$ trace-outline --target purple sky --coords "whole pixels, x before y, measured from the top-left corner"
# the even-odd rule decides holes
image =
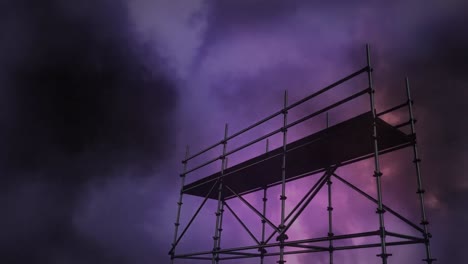
[[[230,134],[281,108],[283,91],[287,88],[292,102],[360,68],[365,65],[364,43],[371,43],[375,74],[377,111],[404,101],[404,76],[410,77],[415,107],[431,233],[433,254],[442,263],[458,263],[466,246],[461,236],[468,235],[468,213],[463,210],[468,198],[468,179],[465,172],[468,155],[467,126],[463,116],[467,112],[468,30],[464,22],[468,7],[463,1],[393,1],[385,4],[373,1],[329,1],[325,4],[303,1],[256,0],[252,1],[153,1],[147,0],[107,1],[82,1],[78,4],[63,0],[32,1],[20,0],[0,4],[0,24],[3,40],[0,44],[1,139],[0,236],[0,259],[2,263],[149,263],[169,261],[168,251],[173,234],[181,158],[187,143],[194,152],[221,139],[225,122],[229,122]],[[409,149],[382,158],[384,178],[384,202],[419,223],[415,179]],[[378,223],[374,205],[335,183],[336,233],[376,230]],[[207,205],[180,247],[187,251],[208,250],[212,247],[215,202]],[[292,238],[304,238],[306,234],[325,236],[325,196],[320,194],[288,234]],[[371,162],[363,162],[337,172],[373,195],[375,186]],[[291,113],[292,120],[360,88],[356,85],[342,87]],[[226,216],[223,246],[253,244],[231,217]],[[414,263],[423,258],[422,245],[391,248],[391,263]],[[336,253],[339,263],[376,263],[378,249]],[[314,181],[306,179],[288,186],[288,211]],[[324,121],[320,117],[290,132],[291,141],[322,127]],[[232,203],[246,223],[259,234],[260,220],[237,202]],[[279,188],[273,188],[267,214],[277,223],[279,219]],[[286,257],[287,263],[326,262],[326,254]],[[186,223],[201,199],[187,196],[182,213],[182,224]],[[349,117],[351,109],[339,109],[330,113],[332,124]],[[229,160],[232,164],[259,153],[264,143]],[[245,136],[244,141],[273,129],[281,120],[277,120]],[[405,231],[406,227],[388,215],[387,222],[396,231]],[[260,208],[259,193],[247,197]],[[407,118],[394,116],[389,120],[396,123]],[[272,146],[278,146],[281,140],[272,137]],[[366,107],[368,102],[364,99],[360,105]],[[353,106],[352,111],[364,111]]]

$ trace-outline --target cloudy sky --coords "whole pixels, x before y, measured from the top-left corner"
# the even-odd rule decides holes
[[[267,0],[236,1],[122,0],[116,1],[19,0],[0,2],[0,140],[1,144],[0,161],[0,258],[3,263],[141,263],[168,262],[178,196],[180,163],[186,144],[194,152],[222,138],[224,123],[228,122],[230,134],[281,108],[283,91],[287,89],[292,102],[364,66],[366,42],[371,45],[375,72],[377,111],[404,101],[404,76],[410,78],[415,107],[429,220],[431,225],[433,255],[443,263],[458,263],[467,249],[462,236],[468,236],[466,204],[468,200],[468,178],[465,173],[468,156],[467,123],[464,116],[468,111],[468,29],[464,22],[468,9],[465,1],[326,1],[293,1]],[[405,150],[382,158],[384,202],[416,222],[420,221],[411,151]],[[336,233],[376,230],[378,224],[375,206],[336,184]],[[212,246],[215,203],[208,204],[181,244],[181,251],[209,250]],[[325,196],[319,195],[288,234],[292,238],[302,238],[309,234],[320,236],[325,234]],[[340,170],[339,174],[375,195],[372,163],[363,162]],[[358,90],[361,79],[303,107],[291,115],[291,120]],[[252,244],[248,237],[241,234],[233,218],[226,216],[223,244],[227,246]],[[393,263],[414,263],[424,257],[422,245],[391,249]],[[378,249],[337,253],[337,261],[344,263],[375,263]],[[295,203],[313,182],[313,177],[288,186],[288,209]],[[366,100],[358,106],[329,113],[332,124],[365,110]],[[248,225],[259,235],[260,220],[239,204],[232,202]],[[323,122],[319,117],[315,123],[308,123],[289,133],[293,140],[319,129]],[[278,188],[270,192],[268,214],[278,224],[279,214]],[[287,256],[288,263],[326,262],[326,255]],[[201,199],[188,197],[183,205],[182,224],[186,223]],[[233,158],[230,164],[257,154],[265,148],[261,145]],[[268,131],[280,123],[274,121],[248,135],[244,140]],[[399,231],[405,231],[405,226],[389,216],[387,223]],[[389,122],[398,123],[407,119],[404,112],[389,117]],[[246,197],[260,207],[259,194]],[[271,138],[272,146],[279,146],[280,138]],[[189,182],[204,175],[193,175]]]

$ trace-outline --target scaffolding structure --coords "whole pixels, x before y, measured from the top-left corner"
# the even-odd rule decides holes
[[[334,252],[363,248],[381,248],[378,256],[383,264],[387,263],[391,255],[388,251],[388,247],[415,244],[423,244],[425,248],[425,257],[423,261],[429,264],[436,260],[431,256],[428,222],[424,205],[424,193],[415,128],[415,122],[408,78],[406,78],[407,101],[377,114],[375,105],[373,79],[369,45],[366,45],[367,65],[361,69],[326,87],[292,104],[288,104],[288,94],[284,93],[284,104],[281,110],[238,132],[230,135],[226,124],[224,138],[215,144],[190,156],[188,146],[183,162],[183,171],[180,175],[182,181],[179,198],[174,237],[170,251],[171,263],[176,259],[187,259],[210,260],[213,264],[225,260],[248,258],[259,258],[262,264],[266,256],[279,256],[278,264],[285,264],[285,255],[320,252],[329,252],[329,263],[333,263]],[[383,204],[382,191],[381,172],[379,160],[380,155],[408,147],[413,149],[413,161],[416,173],[417,193],[419,200],[421,223],[417,224]],[[377,205],[376,211],[379,228],[371,231],[338,235],[333,234],[332,182],[337,180]],[[325,185],[328,198],[328,232],[327,236],[290,241],[287,234],[291,226]],[[176,248],[208,199],[217,200],[217,207],[212,249],[203,252],[183,253],[176,253]],[[288,111],[337,86],[362,74],[367,74],[368,87],[352,95],[305,116],[288,124]],[[367,159],[373,159],[376,190],[375,198],[338,175],[335,171],[340,167]],[[225,208],[231,213],[255,242],[255,245],[230,248],[222,248],[221,241],[223,226],[223,217]],[[364,95],[369,95],[370,111],[332,126],[328,123],[328,111]],[[286,195],[286,183],[318,173],[324,173],[290,212],[286,215],[285,207]],[[266,122],[282,114],[283,120],[282,127],[229,151],[227,145],[229,141]],[[327,114],[327,125],[325,129],[292,142],[287,142],[288,129],[321,114]],[[260,240],[255,237],[227,203],[231,199],[238,199],[249,208],[261,219],[262,227]],[[281,208],[280,225],[275,225],[266,215],[267,189],[281,184]],[[260,155],[231,167],[227,168],[227,158],[237,152],[263,140],[267,141],[266,153]],[[180,217],[184,194],[204,197],[203,201],[179,235]],[[387,229],[385,223],[385,213],[391,214],[418,232],[417,236],[393,232]],[[185,183],[186,176],[216,161],[221,161],[221,167],[218,172],[188,184]],[[392,125],[384,121],[380,117],[406,107],[408,108],[409,121],[396,125]],[[221,145],[222,153],[218,156],[189,169],[187,162]],[[379,238],[380,243],[364,243],[356,245],[343,246],[335,245],[333,241],[372,236]],[[263,208],[262,213],[249,203],[243,196],[250,193],[263,191]],[[269,151],[268,138],[282,132],[282,147]],[[265,229],[267,224],[275,231],[267,237]],[[400,128],[409,126],[411,132],[405,133]],[[279,248],[279,252],[268,252],[269,248]],[[328,246],[316,244],[328,240]],[[397,241],[387,241],[387,237],[394,237]],[[258,253],[245,252],[258,249]],[[276,235],[276,242],[271,241]]]

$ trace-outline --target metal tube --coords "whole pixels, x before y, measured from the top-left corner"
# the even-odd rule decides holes
[[[380,247],[381,245],[381,243],[376,243],[372,244],[368,244],[352,246],[348,246],[336,247],[335,250],[340,250],[359,249],[363,248]],[[389,246],[396,246],[401,245],[416,244],[421,242],[413,241],[398,241],[396,242],[387,242],[386,245]]]
[[[395,128],[400,128],[411,124],[411,121],[406,121],[408,122],[404,122],[400,124],[394,125]]]
[[[193,168],[192,168],[185,172],[185,174],[188,174],[194,171],[204,167],[218,160],[224,158],[222,157],[218,157],[214,158]]]
[[[246,256],[257,257],[261,254],[252,253],[240,252],[225,252],[222,254],[235,255],[241,255]]]
[[[329,225],[328,236],[331,237],[334,235],[333,232],[332,209],[333,211],[332,202],[332,184],[331,177],[328,177],[327,183],[328,199],[328,205],[327,209],[328,213],[328,223]],[[331,239],[329,242],[329,264],[333,264],[333,242]],[[326,128],[328,131],[329,125],[329,112],[326,112]]]
[[[366,88],[357,93],[354,94],[324,108],[295,121],[287,125],[283,128],[277,129],[267,134],[249,142],[237,148],[227,152],[225,155],[230,155],[252,145],[262,140],[270,137],[286,129],[290,128],[303,122],[309,119],[343,104],[358,97],[367,93],[372,89]],[[205,166],[219,159],[219,157],[207,162],[188,171],[187,173],[193,172],[193,171]]]
[[[263,189],[263,197],[262,199],[263,205],[262,216],[266,218],[266,204],[268,199],[267,198],[267,188],[266,185]],[[266,221],[262,219],[261,221],[262,225],[261,240],[261,245],[264,245],[265,243],[265,227],[266,227],[265,223]],[[260,264],[263,264],[264,262],[264,254],[268,252],[263,248],[259,248],[260,254],[261,254],[260,259]],[[267,139],[266,142],[266,153],[270,152],[269,151],[269,139]]]
[[[345,77],[314,93],[288,106],[287,110],[291,109],[329,90],[363,73],[367,71],[367,67],[365,67]],[[269,116],[251,125],[246,128],[231,135],[225,140],[230,140],[248,131],[253,128],[258,126],[268,121],[281,114],[282,114],[283,110],[280,110]],[[221,144],[224,141],[221,141],[185,159],[184,161],[188,161],[212,149]]]
[[[266,186],[263,190],[263,200],[262,198],[263,204],[263,209],[262,214],[266,219],[266,204],[268,199],[267,198],[267,190]],[[266,227],[265,223],[266,221],[262,219],[261,221],[262,225],[261,241],[261,245],[264,245],[265,243],[265,227]],[[263,264],[264,260],[264,255],[266,252],[267,251],[263,248],[260,248],[261,258],[260,263]],[[268,151],[268,144],[267,145],[267,153]],[[266,142],[268,143],[268,141]]]
[[[387,264],[387,259],[391,254],[387,254],[385,237],[386,235],[384,220],[384,212],[382,202],[382,191],[381,178],[382,174],[380,170],[379,158],[378,149],[377,130],[376,121],[377,117],[376,115],[375,100],[374,96],[375,90],[373,86],[372,74],[372,70],[370,56],[370,49],[369,45],[366,45],[367,63],[368,70],[367,71],[368,75],[368,79],[370,91],[370,105],[373,117],[373,132],[374,158],[375,170],[374,175],[376,179],[377,190],[378,204],[377,212],[379,216],[379,221],[381,241],[381,252],[380,256],[383,264]]]
[[[240,171],[263,162],[276,157],[282,155],[282,153],[279,153],[274,155],[266,157],[266,158],[254,163],[250,164],[246,166],[229,172],[224,174],[223,177],[225,177],[232,174]],[[187,192],[193,189],[197,188],[201,186],[217,180],[217,178],[214,178],[198,184],[184,190],[184,192]],[[316,171],[300,175],[298,175],[298,178],[290,178],[286,179],[286,182],[301,178],[308,176],[312,174],[318,173],[323,171],[323,169],[321,169]],[[262,189],[261,187],[254,189],[244,192],[238,195],[244,195],[258,191]],[[225,200],[227,200],[237,197],[234,195],[226,195]],[[267,186],[270,187],[275,186],[282,183],[280,182],[282,181],[278,181]]]
[[[278,228],[269,220],[265,217],[255,208],[247,201],[242,197],[239,195],[227,185],[224,186],[230,191],[245,204],[261,218],[267,222],[274,230],[278,230]]]
[[[383,209],[387,211],[409,225],[424,234],[424,230],[406,218],[396,212],[387,206],[383,204]],[[354,190],[367,198],[377,204],[379,202],[378,201],[360,189],[336,174],[333,174],[333,176]]]
[[[372,244],[364,244],[360,245],[346,246],[336,247],[335,250],[347,250],[360,249],[367,248],[380,247],[381,243],[374,243]],[[284,253],[285,255],[296,254],[313,253],[327,251],[328,249],[324,248],[326,249],[317,249],[301,250],[289,251]],[[421,242],[409,241],[398,241],[396,242],[389,242],[388,241],[387,246],[396,246],[403,245],[416,244]],[[241,256],[237,257],[226,257],[220,259],[225,260],[239,259],[257,257],[255,256]],[[265,256],[275,256],[279,254],[280,253],[270,253]]]
[[[330,176],[331,175],[327,173],[327,175],[325,179],[320,182],[317,188],[306,201],[302,207],[303,208],[300,208],[296,215],[290,220],[285,228],[282,232],[283,233],[285,233],[292,225],[298,217],[303,211],[311,201],[317,194],[320,190],[323,187]],[[281,233],[280,234],[281,236]]]
[[[426,253],[426,257],[425,261],[429,264],[436,260],[433,259],[431,253],[429,240],[431,236],[428,230],[428,223],[424,203],[424,192],[421,174],[420,165],[421,159],[420,161],[416,140],[415,124],[412,106],[412,100],[410,90],[409,81],[406,77],[406,88],[408,104],[408,109],[410,117],[411,133],[414,138],[413,147],[414,162],[416,171],[418,188],[417,193],[419,197],[421,212],[421,224],[423,225],[424,235],[426,240],[425,247]]]
[[[294,213],[304,202],[311,194],[313,192],[314,192],[317,187],[323,180],[326,176],[327,175],[325,172],[325,174],[321,176],[321,177],[313,186],[303,197],[299,202],[288,215],[285,219],[286,222]],[[267,244],[275,234],[278,232],[276,230],[272,232],[272,233],[268,238],[266,241]]]
[[[205,197],[201,204],[198,208],[195,213],[192,217],[183,231],[172,247],[169,253],[170,254],[173,252],[176,246],[180,241],[181,239],[188,229],[193,222],[196,217],[201,210],[204,205],[208,199],[208,198],[216,185],[217,185],[218,181],[216,181],[210,189],[208,193]]]
[[[283,254],[284,250],[284,246],[283,245],[284,241],[288,238],[285,232],[285,202],[287,198],[286,195],[286,165],[287,143],[287,118],[288,110],[287,112],[288,102],[288,95],[287,91],[284,92],[283,121],[283,127],[282,131],[283,135],[283,145],[282,168],[282,175],[281,198],[280,196],[281,204],[281,222],[279,226],[281,233],[279,237],[280,247],[280,255],[279,264],[283,264],[285,263]]]
[[[390,236],[401,238],[405,239],[418,241],[423,242],[424,242],[425,238],[421,238],[413,236],[391,232],[387,231],[387,235]]]
[[[220,213],[221,213],[220,217],[218,233],[218,237],[217,250],[221,249],[221,241],[223,228],[224,204],[224,199],[222,205],[221,203],[221,208]],[[219,256],[218,257],[219,259]]]
[[[179,198],[178,203],[177,201],[178,207],[177,211],[176,222],[174,223],[175,227],[175,230],[172,245],[173,249],[171,253],[171,264],[175,262],[173,257],[175,253],[175,247],[177,239],[178,231],[180,224],[181,207],[183,203],[183,192],[182,192],[185,182],[185,173],[187,166],[187,162],[183,162],[183,172],[181,178],[181,184]],[[187,145],[186,147],[185,158],[187,158],[189,154],[189,146]]]
[[[327,247],[316,246],[310,245],[288,245],[288,247],[296,247],[301,248],[316,249],[324,251],[328,251],[330,249]]]
[[[280,153],[278,153],[278,154],[266,157],[266,158],[254,163],[248,165],[244,167],[234,170],[231,171],[227,173],[223,173],[225,174],[221,177],[225,177],[232,174],[242,170],[258,164],[260,163],[276,157],[282,154]],[[201,186],[217,180],[217,178],[213,178],[211,179],[206,181],[190,187],[190,188],[185,189],[184,192],[197,188]]]
[[[342,250],[347,250],[360,249],[378,247],[382,245],[379,243],[373,243],[371,244],[363,244],[359,245],[345,246],[335,247],[335,251]],[[247,258],[258,257],[258,254],[245,253],[237,252],[224,252],[224,254],[240,255],[236,257],[225,257],[219,259],[221,260],[227,260]],[[285,255],[294,254],[311,253],[327,251],[329,249],[325,248],[321,249],[322,248],[312,248],[308,250],[303,250],[289,251],[284,253]],[[396,242],[388,242],[386,246],[395,246],[415,244],[422,243],[417,241],[398,241]],[[184,256],[175,256],[175,258],[190,259],[205,259],[210,260],[211,258],[196,257]],[[274,256],[280,253],[270,253],[265,256]],[[294,245],[295,248],[298,245]]]
[[[288,110],[297,106],[331,89],[365,72],[366,72],[367,68],[368,67],[365,67],[347,76],[316,92],[294,103],[289,105],[287,109]]]
[[[182,162],[188,161],[203,154],[212,149],[222,144],[223,141],[220,141],[203,150],[198,152],[199,153],[193,154],[193,155],[189,157],[184,159]]]
[[[323,237],[307,239],[291,241],[284,242],[284,246],[288,246],[297,244],[308,243],[312,243],[333,240],[340,240],[353,238],[364,237],[379,235],[381,233],[378,231],[373,231],[369,232],[365,232],[355,233],[343,235],[337,235],[331,238],[327,236],[328,237]],[[272,243],[270,244],[239,247],[226,249],[222,249],[215,252],[218,253],[226,253],[235,251],[239,251],[257,249],[263,247],[276,247],[280,245],[280,243]],[[179,257],[193,256],[211,254],[213,251],[204,251],[202,252],[198,252],[179,255],[175,256],[176,257],[181,258]]]
[[[267,134],[249,142],[241,146],[230,151],[226,153],[226,155],[230,155],[254,144],[272,136],[282,131],[281,127],[280,129],[277,129]]]
[[[326,173],[320,177],[319,179],[313,186],[304,196],[288,215],[285,220],[287,221],[302,204],[309,196],[317,187],[320,183],[326,177],[327,173]]]
[[[249,229],[245,224],[232,209],[225,201],[224,204],[226,207],[232,214],[235,218],[241,225],[244,229],[250,236],[255,242],[257,244],[261,244]]]
[[[265,157],[265,158],[258,161],[237,169],[224,174],[224,176],[227,176],[236,172],[238,172],[245,169],[263,162],[278,156],[282,155],[282,152],[281,152],[273,155],[271,155],[271,153]],[[324,138],[320,137],[300,145],[293,148],[287,149],[287,153],[288,152],[295,150],[295,149],[303,147],[310,144],[314,143],[323,139]],[[235,149],[227,153],[226,155],[229,155],[239,149]],[[280,181],[279,179],[278,184],[281,184],[281,180]],[[274,150],[271,152],[273,153],[276,151]],[[278,129],[279,132],[282,129]],[[261,141],[259,140],[254,143]],[[277,132],[275,131],[274,131],[275,133]]]
[[[288,128],[292,127],[309,119],[323,113],[354,99],[369,92],[371,88],[366,88],[357,93],[354,94],[324,108],[311,114],[304,117],[289,124],[287,127]]]
[[[188,259],[203,260],[211,260],[211,257],[178,257],[176,258],[184,259]]]
[[[333,211],[332,202],[332,182],[330,179],[330,177],[329,176],[327,181],[328,199],[328,205],[327,209],[328,213],[328,220],[329,226],[328,235],[329,237],[333,237],[333,228],[332,209]],[[333,242],[331,239],[329,242],[329,263],[332,264],[333,264]]]
[[[326,127],[328,130],[329,126],[329,112],[326,112]]]
[[[323,168],[312,171],[292,177],[286,179],[286,182],[290,182],[306,177],[310,176],[314,174],[326,171],[327,169]],[[400,145],[383,150],[379,150],[379,155],[381,155],[398,150],[408,147],[412,145],[412,143],[405,143]],[[365,155],[361,157],[357,158],[341,163],[341,166],[345,166],[364,160],[371,158],[375,154],[371,154]],[[263,188],[258,188],[240,193],[239,195],[246,195],[260,190]],[[212,179],[199,185],[194,186],[184,191],[187,191],[197,187],[215,180],[216,179]],[[267,185],[268,188],[281,184],[281,180]],[[230,199],[235,198],[235,196],[226,196],[226,200]],[[282,154],[276,154],[278,155],[271,156],[263,160],[264,161],[270,158],[275,157]],[[227,176],[235,172],[231,172],[225,174],[224,176]],[[239,168],[236,172],[240,170]],[[257,164],[259,163],[254,163]]]
[[[249,142],[237,148],[232,150],[225,153],[225,157],[226,156],[230,155],[248,147],[260,141],[270,137],[280,132],[284,129],[287,129],[299,124],[309,119],[343,104],[360,96],[371,91],[367,88],[363,90],[335,103],[315,112],[293,122],[283,128],[277,129],[267,134]],[[223,158],[222,156],[210,160],[187,171],[185,174],[187,174],[199,169],[212,163],[218,160]]]
[[[377,114],[378,117],[389,113],[404,107],[407,106],[406,102],[399,105],[395,106],[391,108],[381,112]]]
[[[215,230],[213,238],[213,246],[212,263],[215,264],[219,263],[219,254],[214,253],[215,251],[220,249],[220,238],[222,229],[222,225],[223,203],[223,179],[222,177],[224,173],[226,157],[225,155],[227,147],[228,128],[228,124],[225,124],[224,139],[222,144],[223,144],[221,163],[221,168],[220,177],[218,177],[219,184],[218,189],[218,199],[217,212],[215,213],[216,217]]]

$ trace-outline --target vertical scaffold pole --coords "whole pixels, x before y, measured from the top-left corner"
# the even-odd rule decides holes
[[[222,223],[224,208],[224,197],[222,196],[223,186],[223,180],[224,170],[226,166],[226,155],[225,157],[227,146],[228,128],[228,124],[225,124],[224,138],[222,143],[223,147],[221,159],[221,169],[218,190],[218,201],[217,210],[215,214],[216,216],[215,233],[213,237],[214,244],[213,247],[212,259],[212,263],[215,264],[219,263],[219,253],[216,253],[216,251],[220,250],[220,244],[222,228]]]
[[[266,185],[263,189],[263,200],[262,198],[263,204],[263,209],[262,214],[266,219],[266,204],[268,199],[267,198],[267,189]],[[261,241],[261,245],[265,245],[265,226],[266,222],[263,218],[261,221],[262,225]],[[267,253],[266,249],[262,247],[257,250],[261,253],[260,260],[260,264],[263,264],[264,262],[264,254]],[[266,153],[270,152],[269,151],[269,141],[267,138],[266,143]]]
[[[263,200],[262,198],[263,204],[263,210],[262,214],[265,218],[266,216],[266,211],[267,193],[267,189],[265,186],[263,189]],[[261,220],[262,224],[262,230],[261,241],[261,245],[265,245],[265,224],[267,222],[263,219]],[[268,253],[267,252],[265,248],[262,247],[257,250],[261,253],[260,259],[260,263],[263,264],[264,262],[264,254]]]
[[[383,209],[382,194],[382,189],[381,178],[382,174],[380,170],[377,133],[376,120],[377,116],[375,106],[375,97],[374,99],[375,90],[373,86],[372,74],[372,70],[370,56],[370,49],[369,45],[366,45],[367,65],[368,80],[370,92],[370,103],[373,119],[373,136],[372,134],[374,149],[374,160],[375,166],[374,177],[376,178],[377,192],[377,197],[378,207],[376,211],[379,216],[379,221],[381,244],[381,254],[376,255],[382,258],[382,264],[387,264],[387,258],[392,254],[387,254],[386,243],[386,233],[384,221],[384,216],[385,210]]]
[[[222,227],[223,223],[224,207],[224,199],[222,199],[221,207],[219,211],[220,213],[218,233],[218,237],[216,246],[216,250],[220,250],[221,248],[221,235],[223,230]],[[216,260],[215,258],[216,263],[219,263],[219,253],[216,254]]]
[[[280,260],[277,262],[280,264],[285,264],[284,257],[284,244],[283,246],[284,241],[288,239],[287,235],[284,233],[282,233],[285,227],[285,202],[287,198],[286,195],[286,160],[287,148],[286,150],[287,142],[287,118],[288,110],[287,112],[288,100],[288,94],[285,90],[284,97],[284,105],[282,113],[283,113],[283,126],[282,130],[283,136],[283,148],[282,171],[282,181],[281,198],[280,196],[281,204],[281,222],[279,227],[280,233],[277,239],[280,243]]]
[[[221,248],[221,236],[223,229],[223,225],[224,207],[225,203],[224,201],[224,197],[222,197],[221,202],[222,202],[221,207],[220,214],[221,212],[218,231],[219,235],[218,236],[217,250],[220,250]],[[225,157],[224,168],[222,169],[224,175],[224,169],[225,171],[228,167],[228,157]],[[217,255],[218,259],[219,257],[219,252]],[[227,136],[226,134],[225,139]],[[226,125],[227,127],[227,124]],[[227,131],[227,128],[226,129]],[[225,151],[224,152],[225,154]]]
[[[411,134],[414,140],[412,145],[413,147],[414,160],[413,161],[415,165],[417,178],[417,184],[418,186],[417,193],[419,197],[421,212],[421,225],[423,225],[424,234],[425,240],[426,259],[422,259],[429,264],[436,260],[432,258],[429,239],[430,239],[431,235],[428,230],[428,225],[429,223],[427,219],[424,202],[424,195],[425,191],[423,188],[422,178],[420,168],[420,164],[421,160],[419,156],[417,145],[415,127],[415,121],[412,106],[412,100],[410,91],[409,80],[410,79],[406,78],[406,88],[408,107],[410,118],[410,122]]]
[[[327,180],[328,194],[328,208],[327,206],[329,224],[328,237],[330,238],[329,243],[329,264],[333,264],[333,254],[334,250],[333,245],[333,240],[330,239],[334,236],[333,231],[332,210],[333,212],[332,201],[332,185],[331,176],[329,176]],[[327,111],[326,116],[326,127],[328,130],[329,126],[329,114]]]
[[[185,180],[187,167],[187,159],[189,155],[189,147],[187,144],[186,148],[185,157],[183,161],[182,160],[183,167],[183,171],[180,175],[181,179],[181,186],[180,190],[179,199],[177,203],[178,205],[177,215],[176,218],[176,222],[174,223],[175,227],[174,237],[173,240],[172,247],[174,247],[173,251],[171,253],[171,264],[175,263],[174,262],[175,248],[175,244],[177,240],[178,233],[178,229],[180,225],[181,205],[182,207],[183,201],[183,188],[185,184]]]

